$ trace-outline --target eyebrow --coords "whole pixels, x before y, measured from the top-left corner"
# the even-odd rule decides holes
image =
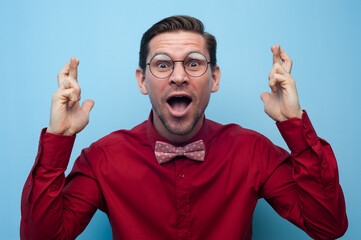
[[[170,56],[169,55],[169,54],[163,51],[157,51],[153,53],[155,54],[150,57],[149,61],[157,55],[164,54],[162,55],[167,55],[169,57],[174,61],[178,61],[179,60],[175,60]],[[200,51],[190,51],[188,52],[187,52],[183,59],[183,61],[186,57],[192,53],[199,53],[206,57],[207,61],[208,59],[205,53],[203,53]]]

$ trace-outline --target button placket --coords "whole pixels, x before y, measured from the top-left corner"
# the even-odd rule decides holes
[[[178,239],[190,239],[190,228],[191,224],[190,213],[190,195],[187,183],[187,176],[186,165],[189,160],[185,158],[180,158],[175,161],[176,180],[175,185],[176,183],[176,201],[177,231]]]

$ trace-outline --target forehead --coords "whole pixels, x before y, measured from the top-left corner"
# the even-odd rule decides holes
[[[199,52],[203,54],[209,59],[208,51],[206,47],[206,42],[204,38],[201,34],[192,32],[184,31],[178,31],[174,32],[170,32],[162,33],[154,37],[149,43],[149,53],[147,57],[147,61],[155,55],[160,53],[164,53],[168,55],[174,59],[179,59],[183,58],[191,52]]]

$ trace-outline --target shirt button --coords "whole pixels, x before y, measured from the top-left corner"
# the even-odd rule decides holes
[[[182,216],[186,216],[188,214],[188,210],[186,208],[182,210],[181,214]]]
[[[178,176],[181,178],[184,178],[184,174],[182,173],[181,172]]]
[[[308,139],[312,140],[310,139],[312,139],[312,135],[310,134],[307,135]]]

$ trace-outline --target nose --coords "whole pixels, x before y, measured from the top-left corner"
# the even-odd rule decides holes
[[[172,73],[169,78],[170,84],[175,84],[178,86],[180,86],[184,84],[188,84],[189,80],[188,75],[185,71],[183,64],[183,62],[174,62],[174,68]]]

